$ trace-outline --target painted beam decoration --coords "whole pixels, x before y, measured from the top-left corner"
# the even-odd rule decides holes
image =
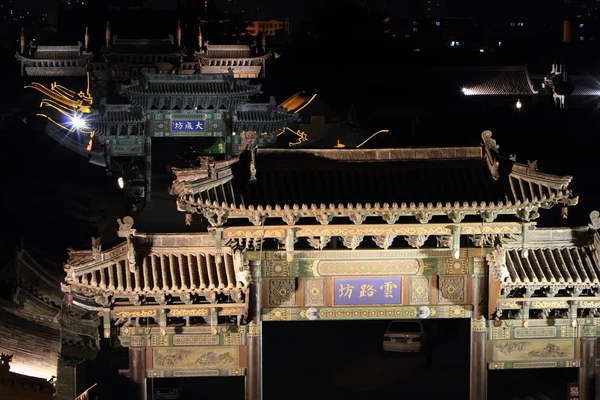
[[[334,305],[360,305],[401,304],[401,291],[402,285],[400,277],[387,277],[383,278],[338,278],[334,279],[334,285],[335,289],[334,300]]]

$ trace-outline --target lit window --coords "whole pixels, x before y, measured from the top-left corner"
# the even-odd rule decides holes
[[[582,36],[580,36],[580,41],[584,41],[584,37]]]
[[[455,45],[455,41],[452,41],[450,44],[451,47],[454,47]]]
[[[516,26],[516,23],[515,22],[511,22],[510,25],[512,27]]]
[[[480,49],[479,51],[480,53],[484,53],[484,49]]]
[[[584,24],[582,23],[580,23],[579,26],[580,28],[584,28]]]
[[[520,22],[518,24],[519,27],[523,27],[524,25],[524,23]]]
[[[419,30],[417,28],[413,28],[413,32],[417,32]]]
[[[435,24],[435,26],[440,26],[441,25],[440,21],[436,21]]]
[[[502,44],[502,43],[500,40],[498,43],[498,46],[501,46]]]

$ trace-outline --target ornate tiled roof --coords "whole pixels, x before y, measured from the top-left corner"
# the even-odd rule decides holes
[[[587,227],[571,229],[530,229],[526,244],[522,239],[509,240],[487,256],[491,274],[501,285],[502,289],[509,290],[529,287],[533,289],[548,288],[557,290],[575,286],[582,287],[598,287],[600,283],[600,269],[597,252],[596,245],[592,243],[592,235]]]
[[[179,54],[180,50],[168,39],[121,39],[117,38],[112,46],[105,48],[104,51],[108,53],[129,54]]]
[[[132,123],[141,123],[146,121],[146,116],[141,108],[130,104],[112,104],[102,103],[102,100],[98,111],[91,114],[88,118],[91,123],[102,124],[125,123],[125,124]]]
[[[280,218],[291,210],[301,217],[316,217],[322,214],[342,217],[356,213],[357,207],[368,216],[413,216],[426,223],[433,215],[446,215],[459,220],[467,214],[491,215],[491,221],[499,214],[516,214],[526,220],[537,217],[537,207],[550,207],[556,203],[573,204],[577,202],[568,189],[571,177],[560,177],[537,172],[535,164],[525,165],[508,160],[495,159],[488,147],[451,147],[445,148],[305,150],[259,149],[255,157],[244,153],[236,162],[215,163],[192,169],[175,169],[176,179],[172,186],[172,193],[179,196],[178,207],[183,212],[202,212],[219,209],[229,217],[251,218],[257,214]]]
[[[133,103],[145,109],[166,107],[170,109],[177,107],[181,109],[207,109],[211,107],[216,109],[221,108],[232,109],[236,106],[247,101],[251,96],[261,93],[259,84],[251,84],[248,80],[234,79],[233,74],[211,75],[202,75],[198,74],[188,75],[172,75],[150,74],[144,72],[141,78],[128,85],[122,85],[119,92],[125,96]]]
[[[245,80],[238,80],[228,79],[229,75],[168,75],[144,74],[140,80],[134,81],[129,85],[122,85],[120,92],[126,94],[153,94],[202,95],[240,94],[245,93],[254,94],[260,92],[260,85],[253,85]]]
[[[576,76],[572,78],[574,85],[574,92],[570,95],[577,96],[600,96],[600,82],[592,77]]]
[[[251,53],[250,46],[246,45],[216,45],[206,44],[206,52],[205,56],[209,58],[249,58]]]
[[[288,124],[298,121],[299,119],[298,115],[289,112],[282,108],[269,104],[248,104],[240,104],[235,110],[233,117],[234,127],[234,131],[257,131],[271,133],[279,131]]]
[[[119,235],[127,237],[127,241],[106,251],[71,252],[65,266],[67,277],[63,290],[83,295],[92,298],[99,304],[105,306],[116,299],[128,300],[135,304],[141,295],[162,304],[166,295],[190,305],[192,298],[198,296],[214,301],[218,292],[240,299],[245,279],[240,277],[241,266],[232,249],[224,247],[219,249],[215,248],[214,238],[208,234],[154,234],[150,235],[138,234],[131,230],[129,234]]]
[[[462,68],[443,68],[437,71],[447,80],[456,83],[458,89],[462,89],[464,95],[470,96],[472,95],[476,96],[480,95],[485,96],[519,96],[532,95],[537,93],[533,86],[526,66],[514,66],[509,67],[484,67]]]

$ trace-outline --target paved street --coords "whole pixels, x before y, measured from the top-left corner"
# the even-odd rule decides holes
[[[385,354],[381,350],[382,337],[388,323],[384,321],[348,322],[282,323],[266,323],[264,330],[266,347],[264,356],[265,400],[285,398],[290,399],[360,399],[380,397],[391,397],[429,399],[468,399],[469,372],[469,322],[465,320],[436,321],[440,334],[432,343],[431,353],[407,354]],[[567,383],[577,381],[577,370],[489,371],[489,400],[553,399],[560,400],[566,399]]]

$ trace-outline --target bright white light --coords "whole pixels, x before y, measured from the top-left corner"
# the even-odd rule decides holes
[[[520,100],[517,100],[516,107],[517,109],[521,109],[522,107],[522,102],[521,104]]]
[[[119,177],[117,181],[118,181],[118,185],[120,189],[123,189],[124,187],[124,179],[121,177]]]
[[[462,93],[465,95],[471,95],[473,94],[472,90],[466,88],[462,88]]]
[[[80,117],[76,115],[71,119],[71,123],[74,128],[79,130],[86,127],[86,124],[84,120]]]

